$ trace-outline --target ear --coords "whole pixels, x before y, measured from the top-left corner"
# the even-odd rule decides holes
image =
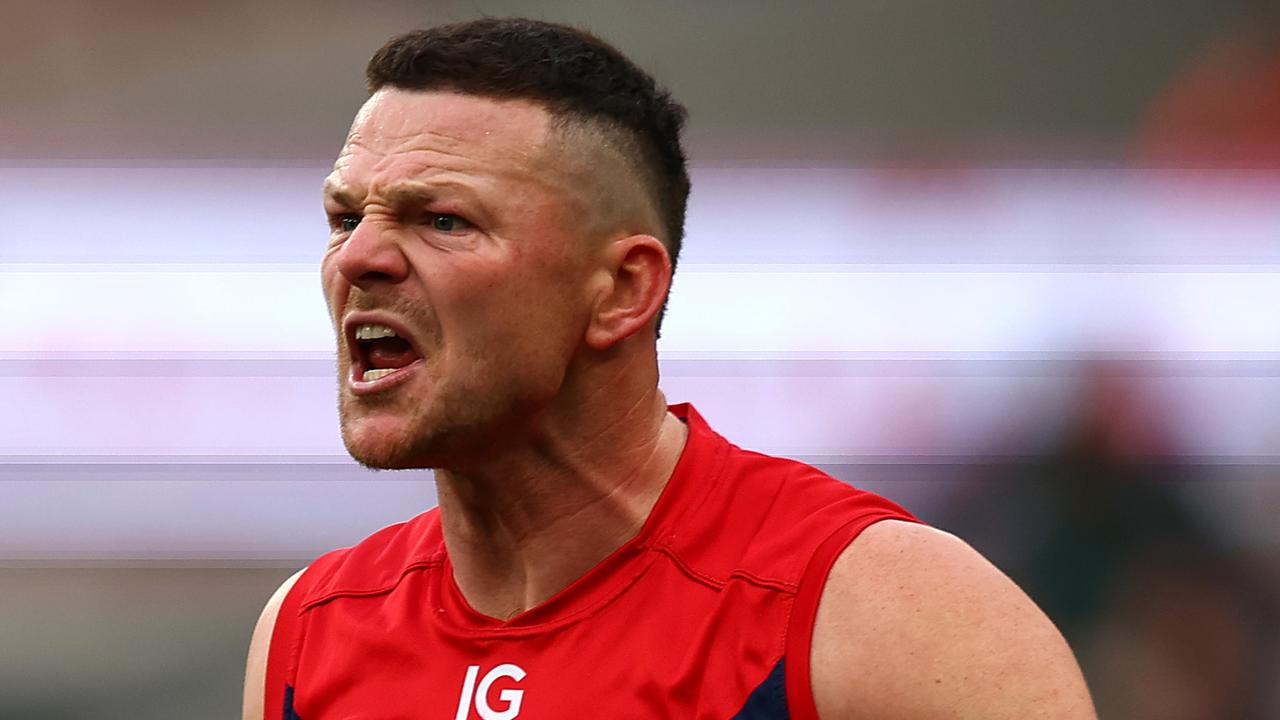
[[[652,325],[664,302],[671,280],[672,271],[670,259],[665,246],[655,237],[648,235],[634,235],[616,240],[605,249],[603,273],[607,276],[601,284],[585,337],[588,346],[597,350],[604,350]]]

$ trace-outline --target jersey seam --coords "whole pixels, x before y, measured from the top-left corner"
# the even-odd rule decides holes
[[[736,570],[729,573],[723,580],[695,569],[690,565],[670,546],[654,546],[654,550],[668,557],[679,570],[691,579],[701,583],[716,590],[723,590],[733,579],[738,579],[761,588],[792,595],[798,591],[798,585],[785,580],[763,577],[746,570]]]
[[[343,589],[331,590],[322,595],[303,601],[299,615],[303,614],[318,606],[343,597],[364,598],[373,597],[394,591],[410,573],[431,568],[442,565],[442,561],[436,558],[410,563],[402,569],[394,581],[384,585],[368,589]]]
[[[793,596],[798,593],[799,579],[794,582],[779,578],[765,577],[747,570],[739,568],[731,571],[722,579],[695,569],[670,544],[672,538],[668,537],[661,546],[655,546],[655,550],[662,552],[672,559],[675,565],[691,578],[697,580],[718,590],[723,589],[731,580],[738,579],[761,588],[789,594]],[[762,517],[767,518],[783,493],[784,489],[804,466],[793,461],[785,476],[777,483],[774,492]],[[727,454],[730,448],[736,449],[739,453],[764,457],[763,455],[734,446],[726,441],[723,448]],[[711,494],[709,491],[703,501],[707,501]],[[717,479],[723,474],[718,472]]]
[[[724,481],[727,463],[730,451],[736,447],[708,428],[704,428],[709,437],[706,439],[714,443],[708,469],[704,476],[705,486],[698,488],[699,494],[692,503],[672,514],[667,527],[676,527],[681,525],[687,517],[696,516],[699,510],[710,502],[718,485]]]
[[[585,606],[556,617],[530,624],[506,625],[483,627],[472,627],[458,621],[454,618],[445,617],[440,621],[450,632],[473,637],[496,638],[508,637],[515,638],[554,634],[590,619],[610,607],[621,598],[651,570],[653,563],[653,559],[647,559],[641,566],[627,576],[613,591]],[[654,549],[651,544],[637,548],[642,557],[646,557]]]

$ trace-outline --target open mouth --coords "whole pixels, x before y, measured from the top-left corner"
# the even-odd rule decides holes
[[[348,338],[352,356],[351,379],[358,385],[365,385],[388,379],[403,373],[423,358],[408,339],[403,337],[392,327],[379,323],[362,323],[350,327]]]

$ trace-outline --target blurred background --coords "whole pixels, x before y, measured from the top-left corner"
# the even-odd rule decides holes
[[[434,504],[430,474],[366,472],[345,456],[337,433],[332,349],[316,271],[326,235],[318,188],[363,97],[363,63],[392,34],[438,22],[512,12],[592,28],[656,74],[692,111],[687,138],[694,181],[686,244],[661,345],[663,385],[672,401],[693,401],[716,428],[743,446],[802,459],[903,503],[929,522],[962,535],[1022,584],[1061,626],[1078,654],[1105,719],[1219,720],[1280,718],[1280,316],[1280,3],[1269,0],[862,2],[208,2],[5,1],[0,49],[0,477],[0,719],[223,718],[238,716],[244,653],[257,612],[276,584],[314,557]]]

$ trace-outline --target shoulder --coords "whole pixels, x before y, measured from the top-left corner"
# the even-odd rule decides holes
[[[438,524],[438,510],[431,510],[407,522],[395,524],[381,529],[354,546],[329,552],[286,580],[267,601],[254,629],[247,661],[244,700],[244,718],[262,719],[268,681],[273,684],[271,690],[280,690],[286,668],[280,666],[280,656],[272,655],[272,648],[280,646],[297,630],[295,622],[301,613],[316,605],[345,594],[364,595],[392,589],[408,569],[437,562],[443,547]],[[290,609],[281,617],[287,600]]]
[[[859,517],[890,516],[912,519],[909,512],[886,498],[835,478],[818,468],[793,459],[768,455],[730,445],[723,474],[726,479],[715,488],[720,498],[714,502],[734,510],[734,516],[759,518],[763,524],[761,530],[780,533],[792,528],[802,534],[821,539],[825,537],[824,529],[831,530]]]
[[[882,518],[913,519],[908,511],[877,494],[864,491],[832,477],[818,469],[797,461],[729,447],[722,470],[703,501],[685,511],[691,521],[680,523],[679,551],[683,558],[710,576],[723,576],[743,571],[796,589],[816,553],[835,537],[852,537],[864,526]]]
[[[1053,624],[1015,584],[964,542],[951,535],[919,524],[887,521],[867,527],[836,559],[821,595],[812,640],[811,677],[815,703],[821,720],[946,717],[996,720],[1003,718],[1095,718],[1081,673],[1068,646]]]
[[[286,597],[306,570],[305,568],[286,579],[268,600],[259,617],[252,634],[246,667],[243,707],[243,719],[248,720],[259,720],[264,717],[264,701],[268,655],[277,618]]]
[[[304,610],[334,597],[350,594],[369,595],[393,589],[409,569],[432,565],[442,561],[444,551],[443,536],[440,530],[437,507],[408,521],[387,526],[369,536],[354,546],[333,551],[317,559],[307,573],[305,587],[301,588],[300,609]]]

